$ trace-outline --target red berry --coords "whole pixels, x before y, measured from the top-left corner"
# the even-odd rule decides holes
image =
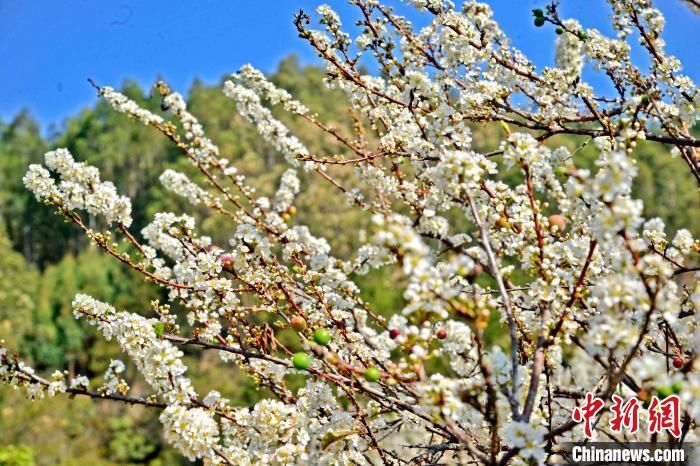
[[[682,368],[684,364],[683,360],[679,357],[675,357],[673,360],[673,364],[674,368],[678,369]]]
[[[400,334],[400,330],[396,329],[391,329],[389,333],[390,338],[392,339],[396,339]]]
[[[299,316],[301,315],[295,315],[291,320],[291,326],[295,331],[300,332],[304,331],[307,327],[307,323],[303,316]]]
[[[233,265],[233,258],[229,255],[225,255],[221,257],[221,263],[223,267],[228,267]]]
[[[443,340],[447,337],[447,333],[445,329],[439,329],[437,333],[437,338]]]

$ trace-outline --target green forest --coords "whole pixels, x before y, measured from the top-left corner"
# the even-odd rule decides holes
[[[110,180],[133,201],[134,232],[142,229],[157,211],[194,214],[203,232],[225,247],[232,226],[165,193],[157,179],[167,167],[198,177],[178,149],[154,130],[138,124],[96,99],[95,104],[63,122],[59,129],[46,137],[28,109],[8,122],[0,122],[0,337],[9,350],[16,351],[45,376],[57,369],[99,380],[112,358],[119,358],[118,346],[99,337],[93,328],[71,316],[71,300],[80,291],[118,307],[148,314],[150,300],[166,298],[159,289],[92,247],[74,225],[67,224],[40,203],[23,187],[22,178],[29,164],[41,162],[46,151],[56,147],[67,147],[77,158],[100,168],[103,179]],[[4,385],[0,389],[0,466],[44,464],[49,465],[188,464],[160,438],[157,413],[139,406],[133,407],[81,398],[58,397],[38,402],[28,401]],[[227,158],[263,193],[271,193],[286,167],[281,157],[257,136],[256,129],[237,115],[234,103],[220,92],[221,86],[195,82],[187,92],[190,109]],[[644,201],[646,217],[661,217],[669,225],[670,235],[682,225],[700,237],[700,201],[695,183],[681,160],[672,158],[669,148],[646,142],[635,153],[639,171],[634,195]],[[308,225],[313,233],[328,238],[336,254],[346,258],[360,240],[359,231],[369,227],[369,218],[347,208],[343,196],[323,179],[307,174],[296,206],[298,213],[292,221]],[[270,78],[318,113],[321,121],[348,132],[354,123],[341,93],[324,88],[322,69],[300,65],[296,57],[288,57]],[[249,405],[264,395],[245,374],[219,366],[217,355],[194,351],[185,354],[196,384],[203,392],[214,388],[241,405]],[[363,296],[385,315],[398,311],[403,303],[392,268],[361,277]],[[323,139],[318,131],[307,123],[273,110],[315,153],[331,155],[343,152],[336,142]],[[552,137],[551,144],[579,148],[575,162],[580,167],[592,166],[595,148],[583,138]],[[160,112],[160,100],[135,82],[127,81],[120,87],[125,94],[147,108]],[[504,130],[499,126],[474,126],[474,140],[478,150],[493,150]],[[133,367],[127,367],[127,377],[136,393],[148,391]],[[352,184],[352,171],[339,168],[335,176]],[[92,226],[99,228],[98,220],[91,218]]]

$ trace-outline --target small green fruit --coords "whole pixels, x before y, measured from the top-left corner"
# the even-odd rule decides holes
[[[663,399],[673,394],[673,390],[671,386],[660,386],[655,389],[660,398]]]
[[[545,18],[541,16],[539,16],[534,19],[534,24],[536,27],[540,27],[544,25],[545,23]]]
[[[534,9],[533,8],[532,12],[535,17],[543,17],[544,15],[543,10],[538,8]]]
[[[379,370],[375,367],[371,367],[366,369],[364,373],[364,377],[367,381],[372,382],[377,382],[381,379],[381,375]]]
[[[564,29],[560,27],[557,27],[555,31],[557,35],[562,35],[564,33]]]
[[[158,338],[162,338],[165,328],[165,324],[162,322],[158,322],[153,325],[155,333]]]
[[[316,343],[322,346],[327,346],[331,342],[332,338],[331,334],[328,329],[323,328],[319,328],[314,332],[313,339]]]
[[[310,364],[311,360],[310,356],[303,352],[297,352],[292,358],[292,363],[294,367],[299,370],[307,370]]]
[[[569,170],[568,167],[564,166],[559,166],[555,168],[555,173],[558,175],[563,176],[567,175]]]
[[[683,386],[682,382],[678,381],[672,382],[671,389],[674,395],[680,393],[683,387]]]

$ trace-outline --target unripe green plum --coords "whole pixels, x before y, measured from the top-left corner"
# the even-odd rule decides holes
[[[364,373],[364,377],[367,381],[372,382],[377,382],[381,379],[381,375],[379,370],[375,367],[371,367],[366,369]]]
[[[299,353],[294,354],[292,358],[292,363],[295,368],[299,370],[306,370],[309,368],[311,360],[310,356],[306,353],[302,352],[297,352]]]
[[[331,334],[329,330],[324,328],[319,328],[314,332],[313,339],[316,343],[322,346],[327,346],[331,342],[332,338]]]

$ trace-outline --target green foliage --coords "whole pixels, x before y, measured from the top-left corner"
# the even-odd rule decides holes
[[[0,466],[35,466],[34,452],[29,446],[11,446],[0,447]]]
[[[129,463],[145,463],[157,453],[158,447],[158,443],[154,443],[148,438],[153,438],[158,433],[145,431],[141,426],[136,426],[134,420],[128,416],[122,416],[109,420],[109,427],[112,437],[108,444],[109,456],[112,460],[122,464]]]
[[[39,275],[33,266],[25,261],[22,255],[12,250],[11,245],[4,232],[4,228],[0,224],[0,283],[3,283],[0,287],[0,334],[8,346],[17,347],[23,342],[23,337],[31,332],[32,328],[31,322],[28,318],[36,307],[37,282]]]
[[[372,309],[387,319],[401,309],[404,303],[401,279],[403,278],[398,269],[390,267],[386,267],[378,270],[372,270],[368,274],[355,276],[354,280],[360,288],[362,298],[366,301],[372,303]]]
[[[102,372],[108,364],[114,348],[106,352],[100,347],[107,346],[102,342],[96,347],[97,340],[92,330],[86,324],[76,320],[72,314],[71,301],[78,292],[85,292],[97,298],[113,303],[118,309],[140,309],[157,295],[158,290],[144,282],[142,277],[91,247],[78,256],[67,255],[59,263],[48,266],[42,274],[37,295],[37,304],[32,317],[32,332],[25,337],[26,343],[23,353],[31,355],[34,363],[41,367],[72,367],[75,371],[87,374]]]
[[[639,173],[633,188],[633,195],[643,200],[645,208],[645,214],[647,218],[658,217],[663,218],[673,233],[680,228],[688,228],[696,238],[700,232],[700,205],[697,188],[694,180],[688,174],[688,168],[680,158],[669,158],[669,152],[657,144],[647,143],[640,144],[637,155]]]

